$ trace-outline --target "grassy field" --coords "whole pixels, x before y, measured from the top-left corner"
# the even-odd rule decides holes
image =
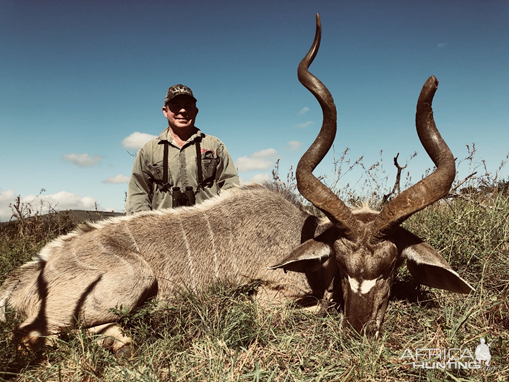
[[[500,192],[480,192],[478,186],[475,194],[462,193],[438,203],[416,214],[403,225],[440,251],[458,273],[475,287],[476,292],[469,295],[460,295],[415,285],[404,267],[400,269],[394,287],[380,338],[371,340],[341,330],[342,311],[331,310],[324,316],[293,308],[290,304],[274,307],[259,306],[249,295],[258,285],[232,285],[224,281],[198,293],[183,290],[166,305],[149,304],[135,313],[118,312],[120,325],[133,337],[135,347],[131,357],[119,358],[100,346],[83,330],[60,335],[53,345],[44,347],[36,354],[21,354],[9,333],[21,319],[9,311],[7,323],[0,323],[0,380],[17,381],[505,381],[509,380],[509,199]],[[72,229],[76,222],[67,216],[44,218],[36,214],[32,219],[22,218],[10,224],[0,226],[0,283],[9,271],[31,258],[49,240]],[[416,366],[425,362],[428,368],[413,367],[417,349],[457,349],[451,353],[466,363],[474,361],[476,348],[482,337],[490,344],[491,358],[490,367],[477,369],[431,368],[444,360],[437,356],[429,358],[423,350],[419,350]]]

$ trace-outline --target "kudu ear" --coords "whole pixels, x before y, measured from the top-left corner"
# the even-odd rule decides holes
[[[281,268],[285,270],[304,273],[305,272],[314,272],[320,269],[325,262],[329,259],[333,251],[332,246],[336,236],[336,228],[329,228],[323,233],[315,238],[309,239],[297,247],[286,257],[282,261],[275,265],[270,266],[267,268],[273,270]]]
[[[469,293],[476,290],[455,272],[444,258],[434,249],[428,244],[422,241],[419,237],[400,227],[397,233],[397,244],[403,258],[406,259],[407,268],[412,275],[419,283],[435,288],[448,290],[457,293]]]

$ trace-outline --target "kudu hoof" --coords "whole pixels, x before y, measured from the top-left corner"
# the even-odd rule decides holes
[[[115,351],[115,353],[114,354],[117,359],[124,359],[131,358],[132,354],[132,350],[131,345],[126,345]]]

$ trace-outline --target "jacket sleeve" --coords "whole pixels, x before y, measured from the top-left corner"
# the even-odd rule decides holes
[[[220,189],[225,190],[239,185],[239,180],[237,172],[233,161],[225,145],[221,142],[218,148],[218,155],[220,159],[218,170],[216,175],[217,179],[217,184]]]
[[[132,172],[129,183],[125,209],[126,211],[126,215],[131,215],[137,212],[152,210],[152,183],[145,167],[144,153],[143,148],[138,151],[135,159]]]

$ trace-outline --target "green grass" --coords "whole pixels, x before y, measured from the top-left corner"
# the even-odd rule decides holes
[[[9,311],[7,323],[0,323],[0,380],[17,381],[502,381],[509,380],[509,236],[509,199],[502,195],[472,196],[467,200],[456,198],[442,201],[416,214],[405,223],[405,227],[423,238],[442,254],[459,274],[475,287],[476,292],[469,295],[460,295],[415,285],[404,267],[397,276],[380,338],[369,339],[341,330],[342,311],[331,311],[324,317],[286,305],[274,307],[261,306],[249,296],[258,285],[233,285],[225,281],[217,283],[198,293],[182,290],[164,304],[150,303],[137,312],[118,312],[120,325],[134,340],[134,350],[131,358],[120,358],[98,345],[84,329],[61,335],[54,344],[43,347],[39,353],[27,354],[20,353],[10,334],[20,317]],[[0,228],[0,281],[11,270],[32,257],[45,242],[73,227],[69,222],[41,222],[30,227],[13,224]],[[414,369],[408,358],[401,359],[406,349],[429,348],[447,349],[454,348],[469,349],[473,354],[482,337],[491,344],[492,366],[489,370]]]

